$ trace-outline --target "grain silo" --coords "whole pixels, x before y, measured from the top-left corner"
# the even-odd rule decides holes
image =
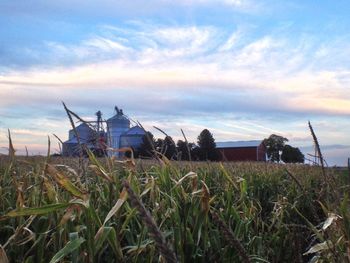
[[[130,147],[135,150],[136,149],[138,149],[143,142],[143,137],[145,136],[145,132],[144,129],[138,126],[134,126],[127,131],[123,133],[120,137],[120,148],[126,147]]]
[[[118,107],[115,107],[116,114],[114,116],[107,120],[107,138],[109,147],[116,149],[120,149],[120,136],[125,132],[129,130],[130,126],[130,122],[128,118],[124,115],[122,109],[118,109]],[[121,155],[117,152],[113,152],[109,154],[112,155],[119,157]]]
[[[64,142],[62,146],[62,154],[65,156],[77,156],[79,155],[80,147],[78,143],[78,140],[75,133],[73,129],[69,131],[69,137],[68,141]],[[91,128],[85,123],[81,123],[80,125],[76,127],[76,131],[79,137],[80,143],[85,146],[89,148],[93,147],[92,143],[94,139],[94,130]]]
[[[115,115],[106,121],[102,120],[102,114],[99,110],[96,114],[97,116],[97,121],[85,121],[76,127],[76,132],[72,130],[69,131],[69,139],[63,143],[62,152],[62,156],[79,156],[81,148],[83,150],[83,154],[86,155],[86,149],[90,150],[97,156],[105,156],[107,152],[109,156],[121,157],[125,155],[117,151],[107,150],[110,148],[117,150],[124,147],[130,147],[136,150],[140,147],[145,132],[142,127],[136,126],[130,128],[130,121],[128,117],[124,115],[122,110],[115,106]],[[76,135],[77,131],[80,140],[81,146],[79,144]],[[107,125],[103,126],[105,122]]]

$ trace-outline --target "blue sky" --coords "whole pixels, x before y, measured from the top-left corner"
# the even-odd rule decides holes
[[[292,145],[299,146],[309,152],[312,141],[306,122],[311,121],[322,145],[329,164],[344,165],[350,154],[350,92],[350,34],[349,1],[193,0],[114,1],[110,0],[49,1],[39,0],[28,1],[0,0],[0,146],[3,153],[7,144],[6,129],[11,128],[17,152],[23,152],[26,145],[32,154],[45,152],[47,136],[54,133],[66,140],[69,124],[60,102],[65,101],[71,109],[85,117],[91,117],[100,108],[106,119],[112,115],[114,104],[122,107],[127,114],[141,122],[158,136],[151,126],[159,126],[178,140],[181,136],[180,128],[184,130],[192,142],[203,128],[210,128],[217,141],[262,139],[274,133],[286,136]]]

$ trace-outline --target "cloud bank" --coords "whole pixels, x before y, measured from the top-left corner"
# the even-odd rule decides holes
[[[265,3],[258,5],[253,1],[232,0],[214,1],[209,0],[189,1],[151,1],[139,20],[127,13],[137,5],[124,2],[116,6],[113,1],[105,1],[98,7],[91,1],[81,2],[81,8],[74,23],[63,15],[68,5],[68,1],[59,1],[54,4],[37,0],[32,3],[37,9],[27,8],[25,3],[5,1],[0,4],[0,10],[6,10],[23,21],[31,20],[42,26],[45,20],[51,24],[52,18],[45,17],[58,7],[56,20],[45,30],[37,33],[34,22],[33,29],[40,38],[34,39],[23,32],[23,44],[14,37],[15,32],[4,31],[3,42],[0,46],[0,128],[3,135],[11,127],[21,148],[27,143],[37,150],[45,147],[46,139],[41,135],[55,132],[64,137],[70,123],[60,124],[65,118],[60,102],[64,101],[83,116],[90,116],[100,108],[110,117],[114,104],[124,107],[126,112],[143,122],[150,128],[155,124],[162,127],[179,138],[179,128],[187,129],[190,137],[193,141],[202,128],[209,126],[218,140],[233,140],[263,138],[272,133],[280,133],[299,145],[309,145],[310,139],[306,123],[310,118],[318,128],[325,144],[341,144],[348,145],[350,124],[346,121],[350,114],[350,96],[348,90],[350,82],[350,68],[348,58],[350,54],[350,34],[332,34],[340,29],[330,24],[327,29],[328,37],[307,28],[312,26],[312,21],[305,21],[303,28],[294,20],[274,17],[278,23],[273,24],[263,16],[272,12]],[[210,18],[202,11],[209,9],[220,15],[230,12],[239,18],[226,21],[224,16]],[[122,21],[113,21],[108,12],[122,13],[121,9],[125,11]],[[90,12],[95,8],[105,12],[106,18],[100,20]],[[167,19],[154,15],[155,10],[170,14]],[[182,12],[189,12],[185,21],[175,13]],[[0,144],[6,145],[6,136],[1,136]],[[8,15],[3,15],[0,19],[9,21]],[[302,5],[298,2],[293,8],[298,9]],[[51,31],[56,32],[58,37],[51,35]],[[23,23],[18,28],[27,28]]]

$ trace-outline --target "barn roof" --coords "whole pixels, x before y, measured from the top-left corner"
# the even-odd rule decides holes
[[[262,140],[251,140],[249,141],[236,141],[218,142],[216,143],[216,147],[219,148],[234,148],[251,147],[258,147],[262,142]]]

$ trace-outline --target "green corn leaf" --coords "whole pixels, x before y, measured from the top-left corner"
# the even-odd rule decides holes
[[[228,173],[222,164],[221,163],[219,167],[222,173],[230,184],[237,190],[238,190],[238,186],[237,185]]]
[[[38,215],[47,214],[58,210],[63,209],[73,204],[71,203],[58,203],[54,204],[51,204],[40,207],[30,208],[23,208],[16,210],[11,211],[4,216],[6,217],[16,217],[21,216]]]
[[[46,169],[47,173],[63,188],[74,196],[83,200],[86,200],[88,196],[87,195],[86,193],[77,187],[71,182],[67,176],[59,172],[54,166],[47,164]]]
[[[110,218],[119,210],[124,203],[127,198],[127,193],[125,189],[123,189],[123,190],[120,194],[118,201],[116,203],[109,212],[106,217],[103,224],[104,226]]]
[[[78,263],[79,261],[79,251],[77,248],[76,250],[72,252],[71,257],[72,263]],[[79,237],[78,232],[71,232],[73,233],[69,233],[69,238],[72,243],[75,240],[79,239]]]
[[[114,228],[110,227],[102,226],[98,231],[95,236],[94,241],[95,239],[95,251],[97,252],[99,251],[106,240],[108,241],[113,250],[113,251],[117,257],[117,258],[122,259],[123,257],[123,253],[118,239]]]
[[[112,227],[108,227],[102,226],[98,231],[96,235],[95,236],[95,251],[98,252],[107,238],[113,228]]]
[[[81,244],[85,242],[85,239],[81,237],[79,238],[78,238],[68,242],[60,251],[58,251],[50,261],[50,263],[54,263],[58,262],[66,256],[70,254],[80,247]]]
[[[245,198],[248,192],[248,188],[247,181],[244,179],[243,178],[240,182],[240,190],[241,192],[240,197],[241,199]]]
[[[92,165],[89,166],[90,168],[94,170],[97,175],[101,177],[110,182],[113,182],[113,180],[108,174],[104,168],[101,164],[97,159],[95,155],[88,149],[87,151],[89,158],[90,162],[91,160]]]

